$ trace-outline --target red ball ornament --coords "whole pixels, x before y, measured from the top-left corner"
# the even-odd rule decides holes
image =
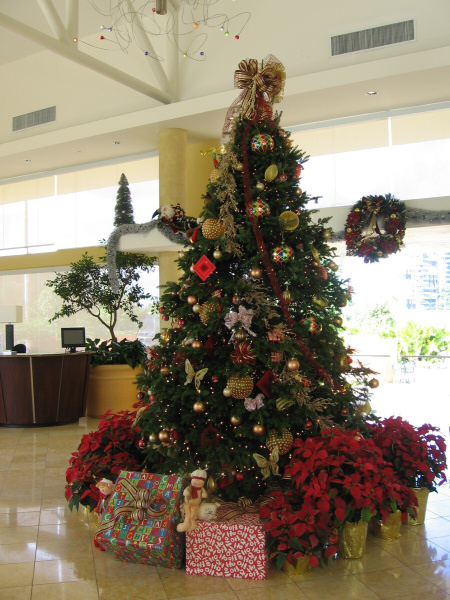
[[[155,394],[150,394],[149,398],[150,402],[155,403],[157,399]]]
[[[288,177],[287,176],[285,173],[281,173],[278,177],[278,181],[282,183],[283,182],[287,181]]]
[[[342,408],[341,413],[344,416],[348,415],[348,411],[349,412],[347,408]]]
[[[302,168],[300,164],[299,163],[296,167],[295,172],[295,178],[299,179],[301,174]]]
[[[147,444],[146,444],[145,440],[141,439],[140,439],[137,444],[139,449],[145,449]]]
[[[179,327],[184,327],[185,323],[184,319],[180,319],[182,318],[178,319],[178,323]]]
[[[312,422],[310,421],[306,421],[305,425],[305,429],[309,430],[309,428],[310,430],[312,426]]]
[[[236,474],[236,478],[238,481],[242,481],[244,478],[244,474],[239,472],[237,473]]]
[[[139,401],[143,400],[145,396],[143,392],[138,392],[136,396],[137,400]]]
[[[159,308],[159,312],[162,314],[163,313],[165,309],[164,306],[163,306]]]
[[[163,321],[168,321],[169,319],[169,317],[167,315],[163,314],[161,318],[162,318]]]

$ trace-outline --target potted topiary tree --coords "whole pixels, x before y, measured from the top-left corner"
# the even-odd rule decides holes
[[[132,322],[142,326],[135,309],[142,306],[142,302],[152,298],[138,283],[141,274],[153,270],[156,259],[143,254],[118,252],[116,261],[119,283],[118,289],[114,292],[110,284],[106,262],[104,256],[98,263],[86,252],[78,261],[71,263],[69,271],[56,274],[54,279],[46,282],[47,287],[51,288],[62,300],[62,307],[51,317],[50,322],[85,311],[99,321],[108,331],[109,339],[100,343],[100,339],[92,340],[88,339],[86,349],[92,352],[91,366],[95,367],[90,373],[87,407],[88,416],[99,416],[109,409],[114,412],[131,407],[136,398],[136,389],[133,384],[136,377],[135,368],[141,366],[145,360],[144,345],[137,340],[118,340],[115,330],[118,321],[119,311],[123,311]]]

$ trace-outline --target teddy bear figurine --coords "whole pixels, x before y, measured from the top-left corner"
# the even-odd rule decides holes
[[[199,469],[192,472],[190,485],[186,487],[183,493],[184,497],[184,507],[185,513],[184,522],[177,524],[177,532],[188,532],[193,531],[196,527],[200,504],[202,500],[207,498],[207,493],[204,487],[207,475],[206,471]]]

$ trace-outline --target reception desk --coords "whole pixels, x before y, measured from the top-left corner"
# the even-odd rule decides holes
[[[91,353],[80,352],[71,354],[34,354],[0,355],[0,425],[15,426],[39,426],[61,424],[73,422],[85,415]]]

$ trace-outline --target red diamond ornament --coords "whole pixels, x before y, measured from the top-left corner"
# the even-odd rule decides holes
[[[208,259],[206,255],[203,255],[196,263],[193,268],[194,272],[199,276],[202,281],[206,280],[216,268],[214,264]]]
[[[275,382],[277,378],[275,374],[271,370],[267,370],[259,380],[256,385],[263,393],[266,397],[270,398],[272,393],[272,386],[274,382]]]

